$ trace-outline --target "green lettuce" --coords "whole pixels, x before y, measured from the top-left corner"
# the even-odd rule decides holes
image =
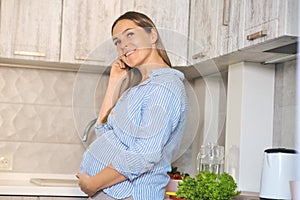
[[[231,175],[225,172],[220,175],[213,173],[209,171],[203,171],[194,177],[195,178],[190,177],[186,177],[183,181],[179,183],[177,192],[176,193],[176,197],[180,198],[184,198],[188,200],[231,200],[235,196],[240,194],[240,191],[236,191],[237,185]]]

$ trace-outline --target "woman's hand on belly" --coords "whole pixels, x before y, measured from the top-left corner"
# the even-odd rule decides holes
[[[127,180],[127,178],[116,170],[114,168],[112,165],[109,165],[94,176],[90,176],[87,174],[77,173],[76,176],[79,180],[79,185],[82,191],[91,197],[92,196],[98,191],[99,191],[105,188],[121,182]]]
[[[90,197],[94,195],[97,191],[97,188],[93,187],[94,185],[92,184],[91,177],[87,174],[85,174],[77,173],[76,176],[79,180],[79,185],[82,191],[88,195]]]

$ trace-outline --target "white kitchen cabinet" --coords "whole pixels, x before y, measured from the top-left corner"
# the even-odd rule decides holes
[[[222,1],[218,0],[191,0],[190,21],[190,28],[189,59],[194,63],[201,62],[201,61],[216,57],[224,52],[227,52],[228,42],[227,42],[230,38],[228,23],[230,12],[229,4],[226,0]],[[224,19],[228,17],[228,20]]]
[[[221,56],[234,52],[238,51],[239,47],[240,31],[241,22],[240,19],[241,5],[241,0],[222,0],[224,1],[219,1],[219,9],[218,26],[217,30],[218,32],[217,45],[217,49],[216,56]]]
[[[0,33],[0,57],[5,58],[50,61],[58,61],[60,54],[60,43],[61,21],[61,16],[62,0],[53,0],[49,1],[43,0],[28,0],[24,1],[20,0],[1,0],[0,3],[1,14],[0,21],[1,26]]]
[[[214,58],[238,51],[239,47],[240,30],[241,24],[240,20],[241,8],[242,5],[240,0],[195,0],[191,0],[190,21],[190,31],[189,58],[195,63],[200,62],[203,60]]]
[[[94,66],[110,66],[114,60],[118,58],[116,51],[111,39],[111,26],[115,19],[122,13],[129,10],[140,11],[148,15],[154,21],[158,28],[164,43],[166,49],[174,66],[186,66],[188,48],[187,42],[189,22],[189,0],[148,1],[142,0],[126,0],[121,1],[113,0],[112,2],[93,0],[86,1],[78,0],[61,0],[47,1],[31,0],[27,1],[15,0],[2,0],[1,2],[1,16],[0,20],[1,24],[0,36],[0,63],[23,67],[30,67],[32,63],[34,66],[58,69],[78,69],[78,66],[87,64]],[[31,62],[33,61],[47,61],[45,62]]]
[[[190,21],[190,47],[189,56],[191,60],[198,60],[202,58],[208,58],[216,56],[217,46],[217,41],[218,19],[218,6],[219,8],[218,0],[191,0]]]
[[[186,66],[187,64],[188,39],[189,17],[189,0],[167,0],[163,1],[159,0],[123,0],[121,7],[121,12],[124,13],[132,10],[144,13],[149,17],[150,17],[157,27],[162,38],[165,47],[171,60],[172,66]]]
[[[64,0],[63,11],[63,17],[61,49],[61,62],[98,65],[105,66],[110,66],[113,61],[117,58],[116,50],[111,39],[111,27],[113,22],[120,14],[120,1],[107,1],[91,0],[87,1],[77,0]]]
[[[190,29],[189,59],[194,64],[199,64],[211,59],[217,63],[218,67],[244,61],[259,62],[265,62],[271,60],[294,56],[289,54],[295,54],[295,50],[289,46],[289,48],[279,48],[288,45],[292,45],[297,42],[298,30],[298,0],[225,0],[221,1],[217,0],[191,0],[190,19]]]
[[[241,4],[241,24],[239,48],[241,49],[285,36],[293,37],[297,36],[298,7],[298,0],[243,0]]]

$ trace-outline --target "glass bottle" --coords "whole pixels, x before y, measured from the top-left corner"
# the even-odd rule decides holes
[[[197,158],[198,164],[197,168],[198,172],[208,170],[217,174],[222,174],[224,171],[224,147],[213,143],[209,143],[206,145],[202,145],[198,154]]]

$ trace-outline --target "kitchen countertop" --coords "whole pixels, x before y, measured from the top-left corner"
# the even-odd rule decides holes
[[[87,195],[82,192],[76,183],[77,180],[74,174],[38,174],[32,173],[34,174],[22,173],[14,173],[0,172],[0,195],[20,195],[24,196],[28,195],[33,196],[58,196],[81,197],[86,197]],[[31,182],[31,179],[39,180],[35,183]]]
[[[0,195],[8,195],[13,196],[17,195],[24,196],[50,196],[73,197],[87,197],[87,195],[82,192],[76,183],[77,180],[74,174],[39,174],[31,173],[33,174],[25,173],[18,173],[0,172]],[[251,192],[243,192],[238,196],[233,199],[235,200],[259,200],[259,193]],[[36,180],[36,184],[30,181],[32,179]],[[47,180],[43,181],[40,180]]]
[[[241,194],[233,198],[233,200],[257,200],[261,199],[259,197],[259,193],[257,192],[246,192],[242,191]]]

